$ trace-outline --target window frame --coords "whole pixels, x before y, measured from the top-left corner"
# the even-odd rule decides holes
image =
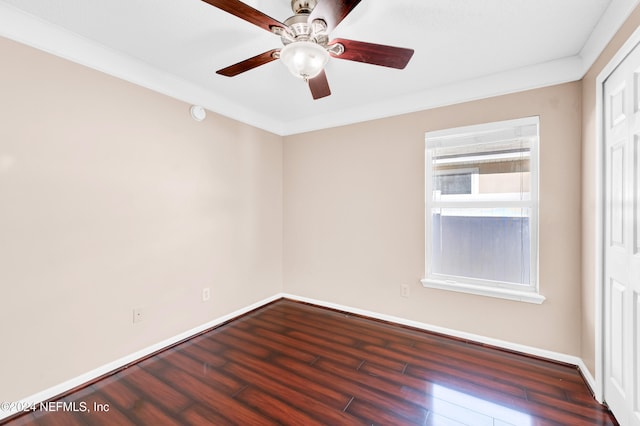
[[[538,266],[539,178],[540,121],[538,116],[495,122],[428,132],[425,135],[425,274],[421,282],[424,287],[440,289],[539,304],[546,300],[539,292]],[[529,284],[525,285],[485,279],[432,273],[432,208],[489,208],[529,208],[530,252],[530,268]],[[530,197],[518,200],[508,199],[489,199],[461,200],[462,197],[449,197],[445,200],[433,200],[433,150],[438,147],[466,146],[492,141],[514,139],[522,136],[522,129],[532,132],[531,125],[535,125],[535,137],[530,149]],[[469,165],[461,165],[460,170],[469,169]]]

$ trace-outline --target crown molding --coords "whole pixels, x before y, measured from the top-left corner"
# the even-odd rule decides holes
[[[288,122],[284,130],[284,136],[345,125],[404,114],[507,94],[579,80],[582,76],[582,60],[579,56],[572,57],[472,79],[413,93],[377,103],[370,103],[361,107],[340,110],[336,112]]]
[[[640,2],[640,0],[612,0],[612,1],[587,40],[579,55],[583,60],[582,69],[583,67],[582,77],[586,74],[602,52]]]

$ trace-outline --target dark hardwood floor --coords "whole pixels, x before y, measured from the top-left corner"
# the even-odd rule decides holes
[[[55,411],[37,410],[9,421],[6,425],[185,425],[214,424],[262,425],[277,424],[304,425],[340,425],[363,424],[390,425],[417,424],[423,425],[518,426],[551,425],[618,425],[611,414],[592,397],[576,368],[386,323],[287,300],[280,300],[144,360],[49,404]]]

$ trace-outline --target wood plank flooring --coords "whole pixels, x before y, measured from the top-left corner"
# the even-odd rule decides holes
[[[335,425],[429,425],[456,426],[618,425],[612,415],[592,397],[579,373],[575,368],[437,335],[283,299],[153,356],[49,404],[55,411],[36,410],[5,423],[12,426],[29,424],[44,425]]]

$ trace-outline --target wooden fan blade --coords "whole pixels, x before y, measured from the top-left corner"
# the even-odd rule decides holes
[[[308,83],[314,100],[316,100],[330,95],[331,93],[326,75],[324,69],[317,76],[309,80]]]
[[[321,19],[325,21],[327,25],[327,32],[331,32],[360,2],[362,0],[319,0],[317,4],[312,11],[308,20],[309,23],[316,19]]]
[[[344,46],[344,52],[339,55],[331,55],[336,58],[360,62],[399,69],[404,69],[413,55],[414,51],[413,49],[402,48],[391,46],[344,39],[335,39],[330,42],[329,47],[334,44],[339,43]]]
[[[218,74],[229,77],[232,77],[270,62],[277,59],[275,53],[281,49],[273,49],[232,65],[215,72]]]
[[[263,13],[238,0],[202,0],[202,1],[240,18],[266,30],[272,32],[271,27],[279,27],[285,29],[285,25]]]

